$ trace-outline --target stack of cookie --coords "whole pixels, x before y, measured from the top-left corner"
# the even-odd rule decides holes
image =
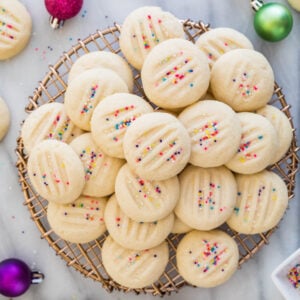
[[[102,247],[102,261],[107,272],[116,282],[130,288],[142,288],[155,282],[167,267],[169,253],[166,238],[171,233],[187,233],[178,245],[177,264],[179,272],[186,281],[196,286],[211,287],[221,284],[231,277],[238,265],[239,254],[237,244],[229,235],[216,228],[226,222],[235,231],[246,234],[255,234],[271,229],[279,222],[287,206],[288,196],[285,184],[279,176],[265,169],[281,159],[289,148],[292,138],[292,130],[289,121],[281,111],[267,104],[272,97],[274,82],[273,70],[263,55],[253,50],[251,42],[239,32],[226,28],[213,29],[203,34],[194,44],[184,39],[183,27],[177,18],[157,7],[143,7],[132,12],[126,19],[122,27],[120,38],[121,49],[129,64],[117,54],[101,51],[85,54],[76,61],[71,69],[64,104],[52,103],[41,106],[28,117],[22,128],[22,136],[28,155],[28,175],[35,190],[49,202],[47,214],[50,226],[62,238],[73,243],[84,243],[96,239],[107,230],[109,234]],[[133,93],[133,78],[130,64],[140,71],[145,95],[153,105]]]

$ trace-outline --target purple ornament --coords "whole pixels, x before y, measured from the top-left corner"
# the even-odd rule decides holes
[[[0,294],[9,297],[16,297],[21,295],[27,291],[29,287],[32,283],[38,283],[42,281],[44,277],[43,274],[36,272],[32,272],[26,264],[22,261],[14,258],[10,258],[5,260],[0,263]]]
[[[51,15],[50,20],[50,25],[55,29],[60,27],[63,26],[64,20],[69,19],[77,15],[81,9],[83,4],[83,0],[44,0],[46,8],[50,15]]]

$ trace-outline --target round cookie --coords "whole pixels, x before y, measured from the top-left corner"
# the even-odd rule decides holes
[[[234,172],[244,174],[253,174],[261,171],[273,162],[278,149],[278,138],[275,130],[271,123],[265,118],[257,114],[244,112],[237,114],[242,126],[242,136],[240,145],[236,153],[229,162],[225,165]]]
[[[0,60],[4,60],[12,57],[16,55],[24,49],[28,42],[30,38],[31,34],[32,24],[31,17],[27,10],[23,4],[16,0],[1,0],[0,7]]]
[[[209,66],[205,56],[192,42],[181,39],[170,39],[156,46],[147,57],[142,68],[141,75],[144,91],[149,100],[160,107],[168,109],[174,109],[184,107],[193,103],[200,99],[206,92],[209,86],[210,72]]]
[[[211,74],[211,85],[210,85],[213,95],[219,100],[226,103],[236,111],[253,111],[267,104],[267,102],[271,99],[274,89],[274,76],[273,71],[269,63],[262,54],[253,50],[245,49],[237,49],[228,52],[220,57],[213,66]]]
[[[72,141],[70,145],[77,154],[81,161],[84,167],[85,177],[85,185],[82,194],[89,196],[97,197],[101,197],[109,195],[113,193],[115,184],[116,177],[121,167],[125,161],[120,159],[111,157],[105,154],[100,147],[95,144],[92,138],[91,133],[86,133],[79,136]]]
[[[196,44],[199,48],[205,55],[207,58],[211,69],[214,64],[223,54],[235,49],[244,48],[249,49],[253,49],[253,46],[249,39],[243,34],[240,32],[231,28],[220,27],[218,28],[212,29],[200,35],[200,36],[196,42]]]
[[[103,99],[97,106],[94,111],[91,121],[91,130],[95,143],[101,145],[102,149],[109,155],[115,157],[124,158],[123,147],[123,138],[127,129],[137,118],[146,113],[154,112],[152,106],[140,97],[132,94],[124,93],[116,93],[118,94],[111,95]]]
[[[215,168],[201,168],[190,165],[179,175],[180,185],[180,196],[175,211],[176,216],[186,224],[191,227],[200,230],[210,230],[216,228],[224,223],[232,215],[236,202],[236,198],[237,188],[235,179],[232,173],[224,166]]]
[[[182,23],[174,16],[171,13],[163,11],[160,7],[153,7],[141,7],[131,12],[126,18],[121,28],[121,32],[119,38],[120,47],[127,60],[137,69],[141,69],[146,57],[157,44],[171,38],[184,38],[184,32]]]
[[[136,221],[147,222],[157,221],[166,217],[172,212],[179,198],[179,182],[176,176],[166,180],[160,181],[151,181],[145,180],[136,174],[129,168],[128,164],[125,164],[120,170],[117,176],[115,187],[116,198],[122,210],[127,216]]]
[[[142,288],[152,284],[162,275],[167,265],[169,257],[169,252],[167,243],[165,242],[153,248],[140,251],[136,250],[131,250],[123,247],[117,243],[108,235],[102,247],[102,260],[105,270],[112,279],[123,286],[130,288]]]
[[[180,114],[178,118],[186,128],[191,138],[192,144],[192,148],[190,162],[194,165],[202,167],[214,167],[223,165],[233,157],[237,150],[240,144],[242,131],[239,119],[234,111],[227,105],[219,101],[207,100],[202,100],[188,107]]]
[[[278,138],[278,148],[274,158],[271,164],[278,162],[285,154],[288,150],[291,144],[293,136],[293,130],[288,118],[284,113],[277,108],[271,105],[267,105],[255,112],[267,118],[272,124],[276,131]]]
[[[28,176],[34,188],[41,196],[47,200],[62,204],[71,203],[79,197],[83,189],[85,181],[84,178],[84,170],[81,162],[77,155],[71,147],[63,142],[52,140],[45,140],[36,145],[32,150],[27,163]]]
[[[227,281],[234,273],[237,270],[239,258],[239,254],[238,247],[234,239],[227,234],[219,230],[209,231],[210,232],[195,231],[195,230],[185,235],[185,236],[178,244],[176,256],[178,270],[180,274],[186,281],[194,286],[208,288],[217,286]]]
[[[296,10],[299,12],[300,12],[300,1],[298,0],[288,0],[289,4]]]
[[[107,96],[115,93],[124,92],[129,92],[126,84],[118,74],[108,69],[100,68],[93,69],[88,70],[79,75],[69,84],[65,94],[65,108],[67,113],[73,122],[79,127],[84,130],[90,131],[90,122],[94,109],[101,100]]]
[[[68,75],[68,83],[70,83],[73,79],[81,74],[85,71],[92,69],[99,68],[104,68],[109,69],[117,73],[124,81],[127,85],[130,92],[132,92],[134,83],[133,82],[133,75],[131,70],[129,66],[125,60],[120,56],[114,53],[106,51],[96,51],[87,53],[78,58],[72,66]]]
[[[143,115],[136,120],[126,131],[123,142],[124,154],[131,169],[145,180],[164,180],[173,177],[183,170],[190,157],[191,147],[191,142],[188,133],[182,124],[172,115],[165,113],[156,112]]]
[[[5,101],[0,97],[0,141],[4,138],[9,128],[10,122],[10,112],[8,107]]]
[[[242,175],[238,174],[236,177],[238,189],[236,207],[234,208],[234,212],[227,223],[232,229],[240,233],[247,234],[255,234],[264,232],[276,226],[282,217],[288,205],[288,195],[287,188],[283,180],[276,174],[265,170],[259,173],[250,175]]]
[[[173,213],[163,219],[153,222],[138,222],[134,221],[125,215],[125,214],[120,208],[114,194],[109,200],[106,207],[104,217],[105,215],[105,222],[109,233],[116,242],[122,246],[131,249],[142,250],[157,246],[165,240],[172,229],[174,221],[174,217]]]
[[[27,152],[30,153],[33,147],[42,141],[46,139],[53,139],[68,143],[72,138],[73,134],[77,133],[78,129],[67,115],[65,111],[64,104],[54,102],[45,104],[39,107],[30,114],[26,119],[22,127],[21,132],[21,136],[23,140],[24,146]]]
[[[194,229],[192,228],[186,224],[182,222],[179,218],[175,216],[174,224],[172,229],[171,233],[176,234],[181,234],[186,233]]]
[[[86,243],[96,239],[102,235],[107,230],[104,221],[104,212],[106,204],[106,198],[92,198],[85,196],[81,196],[70,204],[59,204],[52,202],[49,203],[47,209],[47,218],[50,225],[54,232],[64,240],[74,243]]]

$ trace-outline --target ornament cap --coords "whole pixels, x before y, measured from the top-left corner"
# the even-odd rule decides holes
[[[62,27],[64,24],[64,20],[61,20],[52,16],[50,16],[49,21],[50,25],[53,29],[57,29]]]
[[[252,8],[255,12],[259,10],[264,4],[263,0],[251,0],[251,4]]]
[[[35,271],[31,273],[31,283],[33,284],[37,284],[41,283],[44,279],[45,278],[44,274],[36,271]]]

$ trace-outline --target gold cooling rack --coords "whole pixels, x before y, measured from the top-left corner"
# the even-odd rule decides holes
[[[28,178],[27,171],[27,158],[21,138],[18,138],[16,151],[17,157],[17,165],[21,187],[24,194],[25,204],[30,212],[32,218],[41,233],[42,238],[46,239],[55,252],[65,260],[68,266],[72,266],[85,276],[100,282],[106,290],[110,291],[114,290],[133,291],[114,282],[105,271],[101,259],[101,247],[107,235],[105,234],[98,239],[86,244],[73,244],[61,239],[51,230],[46,217],[47,201],[39,196],[34,190]],[[67,86],[67,78],[71,67],[77,58],[90,51],[103,50],[114,52],[122,56],[119,46],[118,39],[120,31],[120,27],[116,25],[103,31],[99,31],[80,41],[67,52],[63,54],[54,66],[49,66],[49,71],[39,84],[25,109],[29,113],[45,103],[56,101],[62,102]],[[137,293],[147,293],[161,296],[178,290],[183,286],[187,284],[178,273],[175,259],[176,247],[182,235],[171,235],[167,239],[170,251],[170,257],[168,265],[165,271],[158,281],[146,288],[133,290]],[[295,134],[289,151],[282,160],[270,168],[280,175],[286,183],[288,189],[289,199],[294,198],[295,178],[298,166],[297,148]],[[262,234],[254,235],[244,235],[235,233],[225,225],[221,228],[230,234],[236,241],[239,247],[240,256],[239,263],[241,265],[255,254],[268,240],[274,229]],[[209,26],[201,22],[195,23],[188,20],[183,23],[187,40],[195,42],[198,36],[209,30]],[[274,92],[272,103],[279,108],[286,114],[294,128],[288,105],[279,87],[275,84]],[[140,74],[134,69],[135,79],[134,93],[145,97],[141,85]]]

